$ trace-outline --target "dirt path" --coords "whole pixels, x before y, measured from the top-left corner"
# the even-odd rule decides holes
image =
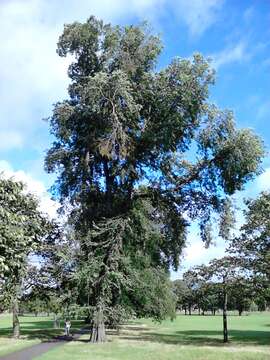
[[[70,341],[78,339],[83,332],[84,331],[80,331],[77,333],[72,337],[67,338],[63,336],[62,337],[60,336],[47,342],[43,342],[21,350],[2,356],[2,358],[0,355],[0,360],[31,360],[40,355],[47,352],[52,349],[59,346],[63,345]]]

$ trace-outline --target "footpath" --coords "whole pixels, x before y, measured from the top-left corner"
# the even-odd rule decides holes
[[[21,350],[2,356],[0,356],[0,360],[31,360],[38,356],[39,356],[47,352],[52,349],[65,344],[68,342],[78,339],[85,331],[86,330],[80,330],[72,336],[68,337],[64,336],[60,336],[56,337],[49,341],[43,342]]]

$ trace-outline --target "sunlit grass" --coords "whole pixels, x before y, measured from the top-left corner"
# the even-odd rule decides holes
[[[149,320],[139,321],[134,321],[122,327],[119,336],[109,331],[109,342],[101,345],[93,345],[88,343],[89,335],[84,336],[76,341],[58,347],[39,357],[40,360],[84,360],[88,359],[95,360],[167,360],[171,359],[188,360],[270,360],[270,313],[263,313],[239,317],[235,316],[229,316],[229,332],[230,342],[225,346],[222,341],[222,316],[178,316],[172,323],[169,319],[159,324]],[[53,320],[49,317],[21,317],[22,339],[14,340],[10,337],[12,333],[10,315],[1,315],[0,320],[0,356],[48,339],[56,335],[63,334],[63,322],[61,329],[53,330]],[[73,329],[82,327],[83,323],[72,321]]]
[[[178,316],[176,320],[172,322],[169,320],[165,321],[160,324],[154,323],[148,320],[141,322],[134,322],[122,328],[119,336],[113,334],[109,335],[109,342],[101,345],[93,345],[86,342],[89,336],[85,336],[78,341],[73,342],[52,350],[38,358],[40,360],[87,360],[85,359],[98,360],[104,359],[113,360],[167,360],[171,359],[184,360],[270,360],[270,313],[254,314],[240,317],[236,316],[229,317],[230,336],[230,340],[229,344],[224,345],[222,341],[222,316]]]

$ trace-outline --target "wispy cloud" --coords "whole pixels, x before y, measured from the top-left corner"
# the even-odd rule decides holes
[[[174,9],[177,14],[187,25],[192,36],[198,36],[205,32],[208,28],[216,22],[220,13],[220,11],[224,2],[223,0],[207,0],[209,1],[201,0],[179,0],[174,2],[175,9]]]
[[[257,113],[257,117],[259,120],[264,119],[268,116],[269,119],[270,115],[270,100],[268,101],[266,101],[262,103],[258,106]]]
[[[217,69],[225,65],[237,62],[242,62],[247,60],[249,56],[247,47],[247,43],[244,41],[239,41],[238,43],[232,46],[227,47],[221,51],[217,53],[210,55],[210,59],[211,57],[213,61],[213,66]]]

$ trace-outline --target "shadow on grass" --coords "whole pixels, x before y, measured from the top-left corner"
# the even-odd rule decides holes
[[[168,344],[188,345],[199,346],[223,346],[222,331],[210,330],[196,330],[176,331],[169,333],[156,332],[154,328],[148,327],[139,322],[134,322],[121,326],[120,333],[116,330],[111,329],[106,332],[110,336],[125,340],[152,342]],[[31,321],[21,321],[21,334],[22,338],[31,340],[36,339],[43,341],[69,341],[74,339],[63,336],[64,328],[56,329],[53,328],[53,321],[46,320],[42,320],[33,321],[31,318]],[[236,345],[266,345],[270,346],[270,331],[242,330],[229,330],[229,342]],[[78,331],[86,325],[81,320],[73,320],[71,333],[89,334],[89,329],[84,328],[84,332]],[[0,337],[12,337],[12,330],[9,326],[5,328],[0,328]],[[88,342],[90,339],[80,339],[76,337],[75,341],[84,342]]]
[[[40,339],[42,341],[65,341],[72,340],[72,338],[68,338],[63,335],[64,331],[64,327],[56,329],[53,328],[53,321],[40,321],[27,321],[21,322],[21,326],[20,333],[22,338],[30,340],[36,339]],[[12,328],[7,327],[5,328],[0,328],[0,337],[5,337],[7,338],[12,337]],[[76,332],[85,324],[79,320],[73,320],[72,323],[71,333]]]
[[[152,332],[148,332],[144,331],[136,334],[129,334],[128,331],[122,331],[120,338],[126,340],[144,341],[157,342],[161,343],[170,344],[202,346],[224,346],[222,332],[218,331],[196,330],[192,330],[190,331],[177,331],[171,334],[165,334]],[[270,346],[270,332],[265,331],[231,330],[229,333],[229,343],[232,343],[236,345],[266,345]]]

